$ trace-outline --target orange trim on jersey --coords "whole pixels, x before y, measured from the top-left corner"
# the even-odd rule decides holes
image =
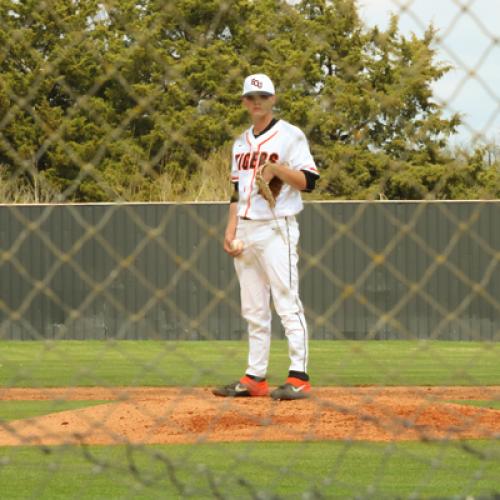
[[[279,130],[277,130],[268,138],[258,145],[258,151],[260,154],[260,150],[261,146],[270,140],[275,136],[278,134]]]
[[[255,166],[252,178],[250,185],[250,190],[247,203],[247,207],[245,211],[244,217],[248,217],[248,212],[250,208],[251,202],[251,196],[256,175],[257,167],[258,166]],[[258,158],[260,157],[260,150],[263,144],[264,144],[270,140],[278,134],[279,130],[276,130],[270,137],[266,139],[262,142],[258,144],[257,148]],[[251,148],[251,144],[249,143],[249,144]],[[247,136],[247,140],[248,142],[248,138]],[[247,134],[248,136],[248,131]]]
[[[253,186],[256,174],[257,168],[254,168],[253,171],[253,175],[251,180],[248,198],[247,203],[247,207],[245,211],[244,217],[247,217],[248,212],[250,207],[251,201],[251,194],[253,190]]]
[[[319,173],[318,169],[316,167],[312,166],[307,166],[305,167],[301,167],[300,170],[309,170],[314,171]]]

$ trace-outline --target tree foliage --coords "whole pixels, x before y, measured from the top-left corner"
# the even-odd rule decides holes
[[[208,175],[207,165],[221,161],[221,153],[248,121],[239,98],[243,77],[252,72],[266,72],[273,78],[279,91],[278,115],[305,129],[322,174],[318,196],[341,198],[400,198],[496,196],[500,190],[497,165],[485,165],[480,150],[458,157],[449,152],[448,141],[460,123],[459,115],[448,116],[432,96],[432,87],[450,68],[436,61],[434,28],[430,27],[422,38],[401,36],[395,17],[386,31],[366,28],[360,20],[355,0],[306,1],[292,5],[282,0],[180,0],[172,3],[159,0],[71,0],[0,0],[0,176],[33,188],[35,198],[85,201],[166,199],[199,196],[189,190],[189,185],[206,186],[199,177]]]

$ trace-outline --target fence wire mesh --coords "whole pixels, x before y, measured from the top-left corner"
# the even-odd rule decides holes
[[[498,58],[499,38],[486,15],[498,8],[480,0],[354,2],[350,0],[286,2],[274,0],[197,1],[0,0],[0,384],[0,492],[3,498],[192,498],[494,497],[499,494],[500,372],[498,368],[500,327],[500,237],[498,231],[500,176],[497,143],[500,103],[492,61]],[[261,71],[271,75],[279,92],[275,115],[298,125],[305,132],[321,175],[300,216],[300,289],[309,328],[312,398],[287,403],[266,398],[215,398],[210,388],[240,378],[246,366],[247,326],[241,318],[239,287],[231,258],[221,250],[232,188],[230,181],[231,143],[249,124],[240,97],[244,76]],[[288,371],[288,348],[280,321],[274,316],[269,384],[281,385]],[[396,15],[379,28],[362,16],[376,5]],[[427,24],[428,12],[436,8],[436,26]],[[409,19],[414,33],[401,28]]]

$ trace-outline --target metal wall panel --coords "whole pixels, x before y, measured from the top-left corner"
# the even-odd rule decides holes
[[[68,338],[73,339],[243,339],[246,328],[239,314],[239,289],[232,262],[221,247],[227,215],[227,203],[206,204],[40,205],[0,205],[0,339]],[[301,294],[313,339],[401,339],[414,338],[499,340],[500,327],[500,202],[308,202],[299,217],[302,237],[300,250]],[[278,318],[273,319],[273,335],[284,336]]]

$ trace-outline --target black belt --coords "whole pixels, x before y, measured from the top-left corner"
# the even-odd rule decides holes
[[[242,216],[244,217],[240,217],[240,219],[245,220],[255,220],[248,217]],[[284,216],[283,218],[286,220],[289,220],[287,219],[291,216]]]

